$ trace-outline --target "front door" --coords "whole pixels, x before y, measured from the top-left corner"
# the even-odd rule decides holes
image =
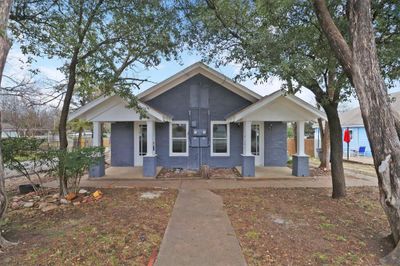
[[[135,153],[135,158],[134,162],[135,166],[142,166],[143,164],[143,158],[147,153],[147,127],[146,122],[135,122],[134,131],[134,135],[135,141],[134,145]]]
[[[263,166],[264,164],[264,130],[263,123],[261,122],[253,122],[251,128],[251,151],[252,153],[255,157],[255,165],[258,166]]]

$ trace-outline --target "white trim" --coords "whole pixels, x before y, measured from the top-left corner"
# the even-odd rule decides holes
[[[264,166],[264,122],[259,122],[254,121],[256,122],[252,122],[252,126],[254,125],[258,125],[259,127],[259,148],[259,155],[255,155],[253,154],[255,157],[255,165],[258,166]],[[259,162],[256,161],[258,160]]]
[[[163,122],[167,122],[173,120],[170,116],[158,111],[153,108],[142,102],[138,101],[138,106],[142,108],[147,112],[148,118],[140,119],[139,115],[135,110],[127,108],[128,102],[122,98],[117,95],[111,96],[102,96],[84,106],[73,112],[69,114],[68,121],[78,118],[83,119],[90,121],[106,122],[119,121],[140,121],[153,120]],[[122,112],[125,110],[129,110],[129,115],[128,119],[121,119],[121,114],[117,112]],[[112,112],[112,118],[108,117],[108,118],[101,116],[107,112]],[[99,105],[104,104],[103,107]]]
[[[225,157],[230,156],[230,123],[226,121],[211,121],[211,130],[210,139],[210,149],[211,157]],[[227,126],[227,152],[225,153],[214,153],[213,150],[213,139],[214,141],[213,132],[213,125],[216,124],[226,124]]]
[[[182,83],[192,77],[198,74],[201,74],[215,82],[221,85],[244,98],[254,103],[263,97],[251,90],[242,85],[235,82],[226,76],[211,68],[201,62],[198,62],[180,71],[174,75],[167,79],[144,91],[137,95],[138,99],[146,102],[147,101],[152,99],[176,86]]]
[[[146,155],[139,155],[139,148],[140,150],[139,143],[139,126],[142,125],[146,125],[146,122],[144,121],[137,121],[132,123],[134,123],[134,165],[137,166],[142,166],[143,164],[143,157]]]
[[[320,110],[305,102],[299,98],[293,95],[285,95],[283,91],[280,90],[273,93],[264,97],[257,102],[229,116],[226,120],[230,122],[239,122],[244,121],[246,117],[254,112],[267,105],[271,103],[280,97],[284,97],[287,99],[311,113],[314,117],[309,120],[320,117],[327,120],[326,114]]]
[[[68,117],[68,121],[74,120],[74,119],[78,118],[91,109],[107,100],[111,98],[111,96],[105,96],[103,95],[85,105],[70,113],[69,113]]]
[[[169,124],[169,156],[174,157],[188,157],[189,155],[189,122],[187,121],[183,121],[171,121]],[[175,124],[185,124],[186,126],[186,152],[184,153],[176,153],[172,152],[172,144],[173,140],[172,135],[172,125]],[[182,139],[184,138],[179,138]],[[176,139],[178,139],[177,137]]]

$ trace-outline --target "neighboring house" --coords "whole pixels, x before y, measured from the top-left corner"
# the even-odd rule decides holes
[[[349,144],[350,156],[360,156],[372,157],[371,149],[363,122],[360,107],[355,108],[350,110],[339,114],[341,123],[343,135],[344,137],[344,131],[348,128],[350,132],[351,140]],[[400,92],[390,94],[393,100],[391,105],[393,110],[400,113]],[[319,131],[319,127],[316,127],[314,136],[315,144],[316,149],[321,147],[321,143]],[[344,156],[348,155],[347,154],[347,143],[343,141],[343,146]],[[357,154],[361,147],[365,147],[365,151],[360,154]],[[317,154],[315,150],[315,155]]]
[[[116,167],[135,166],[143,166],[143,176],[155,176],[157,166],[170,168],[199,169],[203,164],[215,168],[221,167],[226,168],[242,166],[242,176],[255,176],[255,166],[286,166],[288,158],[287,153],[287,122],[298,121],[298,139],[304,139],[304,122],[321,117],[325,119],[325,114],[293,95],[286,95],[280,91],[264,97],[230,79],[202,63],[196,63],[160,83],[137,95],[140,107],[147,111],[147,118],[142,118],[135,110],[126,108],[127,103],[118,96],[103,96],[84,106],[69,115],[69,120],[78,119],[85,119],[93,122],[93,145],[100,145],[100,123],[111,122],[111,165]],[[308,157],[304,153],[304,142],[298,141],[298,154],[293,156],[293,174],[299,176],[308,176]],[[91,176],[103,176],[105,172],[103,163],[90,170]]]
[[[16,127],[15,127],[9,123],[7,123],[3,122],[2,124],[1,122],[2,130],[1,138],[17,137],[19,136]]]

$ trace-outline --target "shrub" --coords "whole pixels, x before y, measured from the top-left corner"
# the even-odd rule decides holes
[[[64,194],[70,192],[78,192],[82,176],[87,172],[90,167],[99,163],[103,157],[104,151],[104,147],[86,147],[84,148],[78,148],[71,151],[59,150],[56,151],[58,160],[58,163],[53,167],[52,167],[57,175],[61,180],[60,184],[64,183],[66,187],[60,191]]]
[[[41,188],[36,187],[31,177],[36,176],[40,185],[42,185],[42,181],[40,173],[44,171],[49,170],[46,166],[48,164],[47,159],[42,156],[44,151],[41,147],[44,141],[45,140],[39,139],[22,137],[20,138],[7,138],[1,140],[2,149],[4,164],[8,169],[16,171],[28,179],[33,186],[36,191]]]

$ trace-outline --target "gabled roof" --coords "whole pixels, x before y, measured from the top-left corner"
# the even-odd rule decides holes
[[[116,95],[111,96],[102,96],[84,106],[73,112],[69,114],[68,121],[75,119],[83,119],[91,121],[107,122],[120,121],[137,121],[142,120],[139,113],[132,109],[125,107],[129,104],[125,100],[120,97]],[[172,119],[169,115],[163,113],[139,101],[138,106],[146,111],[149,118],[160,122],[169,121]]]
[[[207,66],[201,62],[197,62],[172,76],[137,95],[138,100],[140,106],[149,112],[149,114],[161,121],[166,121],[172,118],[171,117],[156,110],[145,104],[144,102],[154,98],[178,85],[196,75],[201,74],[215,82],[223,86],[229,90],[254,103],[263,97],[244,86],[237,83],[220,73]],[[78,118],[88,119],[87,113],[92,111],[95,108],[101,105],[115,96],[101,96],[75,111],[69,114],[68,121]]]
[[[287,95],[286,96],[282,89],[264,97],[260,100],[233,114],[225,119],[230,122],[253,121],[304,121],[313,120],[317,118],[322,118],[326,120],[326,114],[299,98],[293,95]]]
[[[182,70],[169,78],[150,88],[137,95],[138,99],[143,101],[147,101],[152,99],[165,92],[182,83],[192,77],[196,75],[201,74],[215,82],[221,85],[235,93],[239,95],[253,103],[262,98],[262,96],[251,90],[242,85],[235,82],[231,79],[224,75],[218,72],[201,62],[198,62]]]

